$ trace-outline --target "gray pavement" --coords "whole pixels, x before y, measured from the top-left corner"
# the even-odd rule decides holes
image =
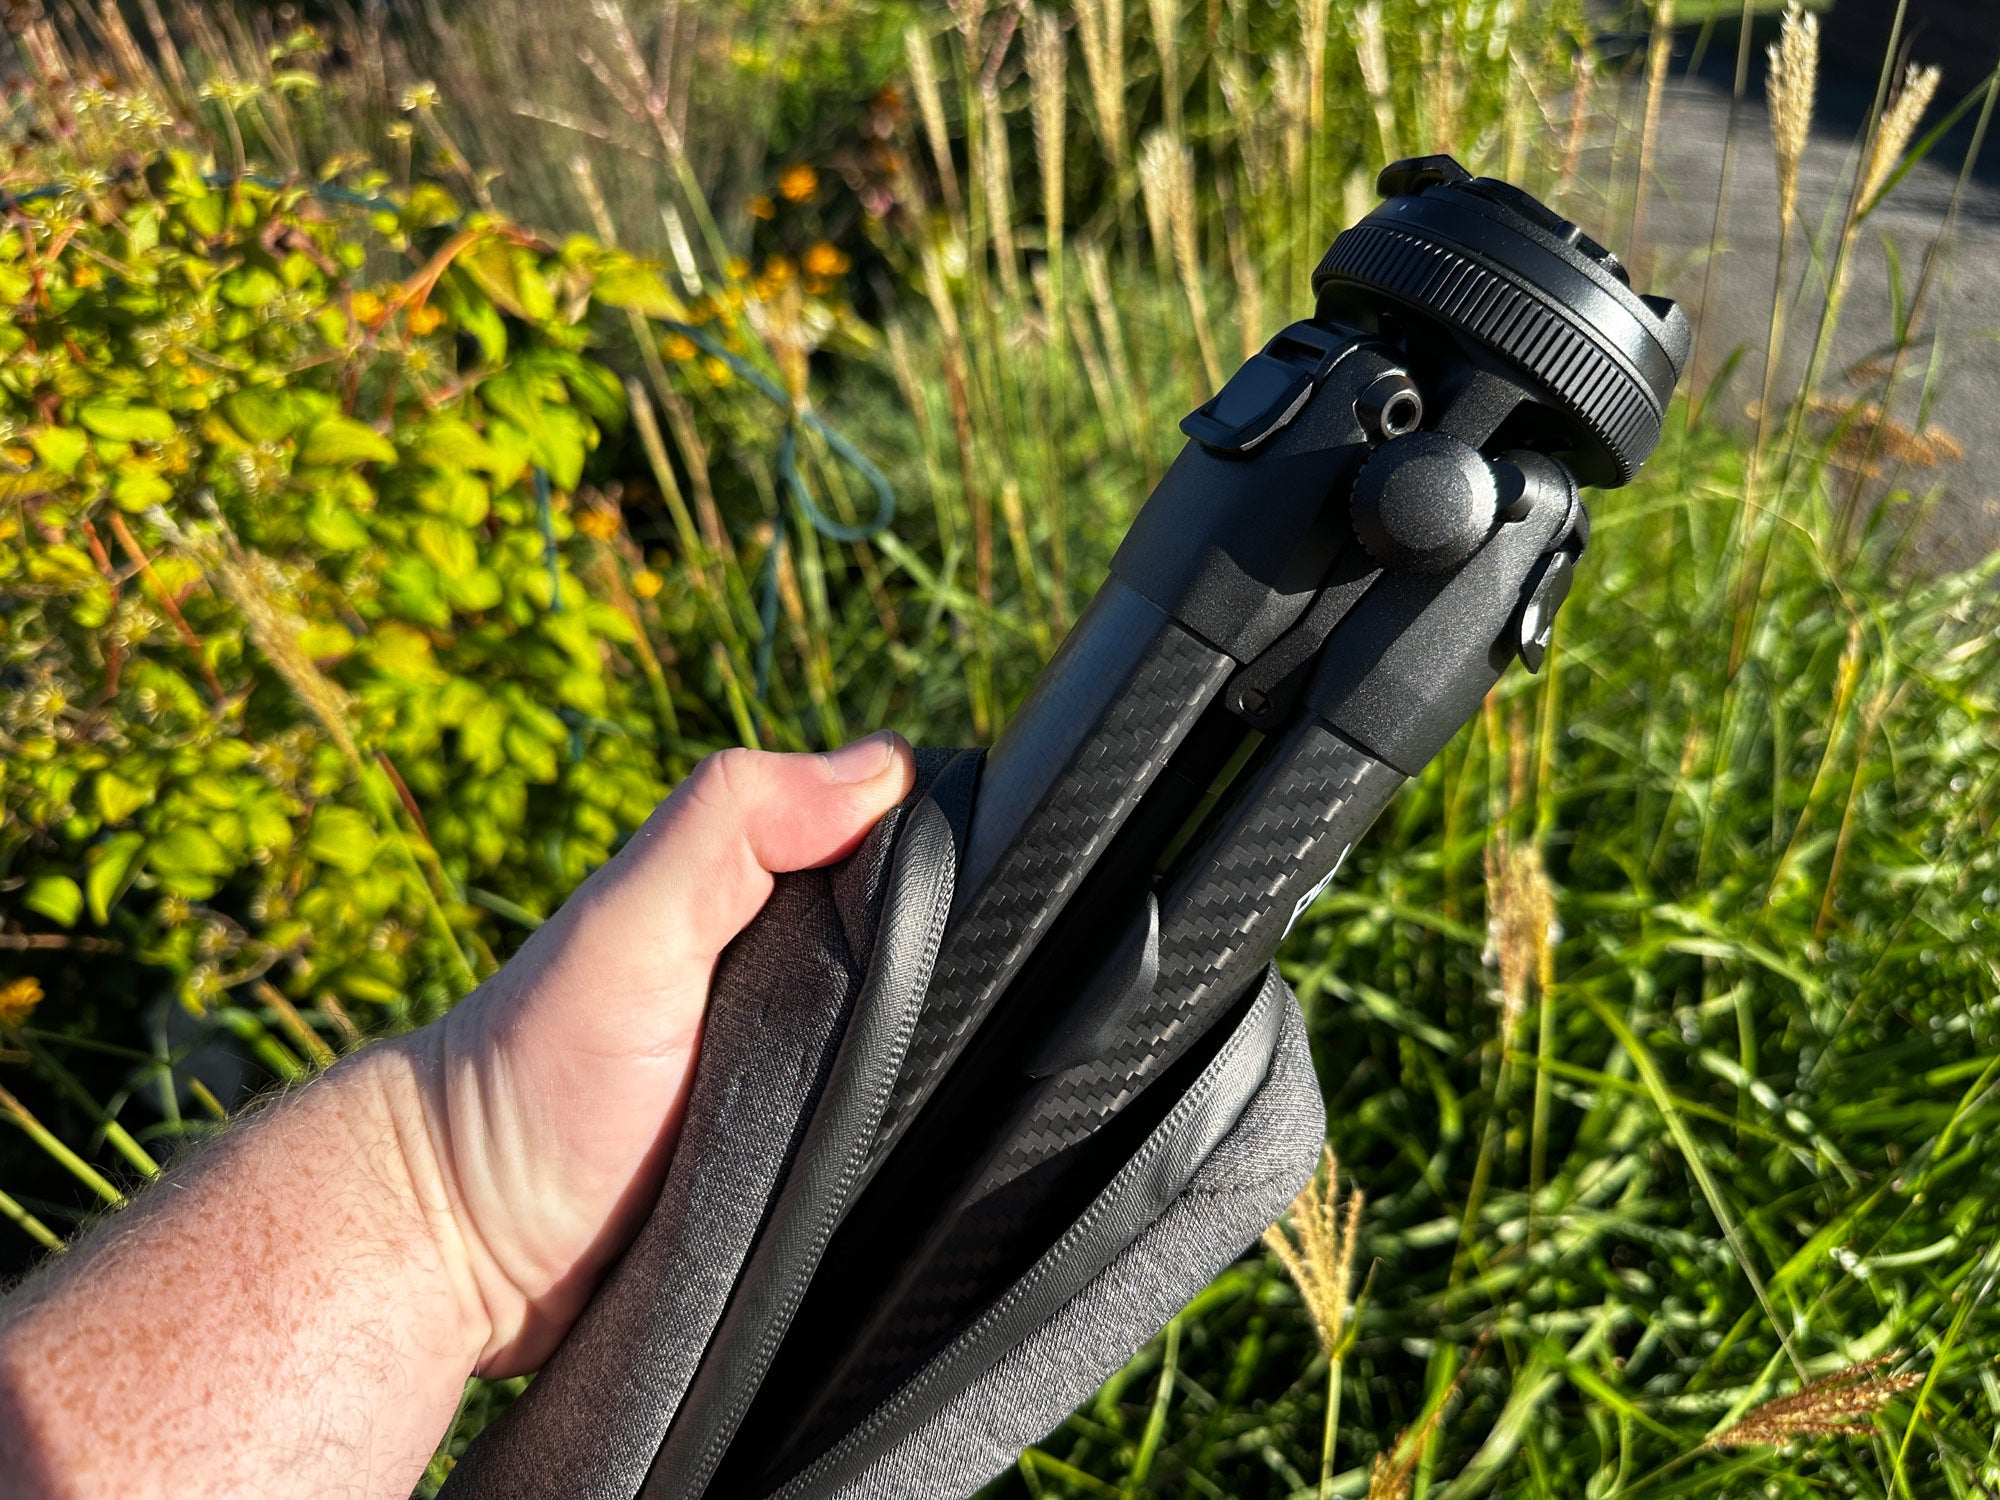
[[[1778,242],[1776,169],[1760,87],[1740,111],[1730,207],[1710,307],[1700,307],[1728,113],[1728,92],[1699,78],[1672,82],[1664,103],[1646,226],[1651,282],[1706,318],[1696,379],[1706,383],[1738,344],[1747,351],[1717,410],[1743,425],[1761,386]],[[1897,481],[1919,499],[1935,493],[1935,505],[1905,511],[1916,520],[1914,555],[1930,569],[1970,563],[2000,544],[2000,190],[1975,176],[1962,203],[1956,245],[1936,280],[1922,331],[1941,340],[1942,374],[1930,421],[1963,450],[1963,458],[1903,470]],[[1893,321],[1888,243],[1895,247],[1907,300],[1949,205],[1959,165],[1958,149],[1947,147],[1911,172],[1861,227],[1843,319],[1821,387],[1828,395],[1873,394],[1880,386],[1847,380],[1850,367],[1892,347]],[[1800,214],[1803,226],[1838,225],[1852,175],[1852,139],[1816,132],[1801,173]],[[1809,353],[1821,306],[1825,269],[1814,265],[1795,223],[1791,313],[1779,392],[1792,389]],[[1893,414],[1909,422],[1931,346],[1927,336],[1909,358]]]

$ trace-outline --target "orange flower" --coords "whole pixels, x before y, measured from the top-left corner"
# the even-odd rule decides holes
[[[664,586],[664,580],[660,574],[650,569],[642,569],[633,573],[631,580],[633,592],[641,599],[652,599],[660,593]]]
[[[356,320],[364,324],[372,325],[378,323],[384,315],[386,308],[384,298],[374,292],[363,290],[352,293],[350,301],[350,309]]]
[[[578,512],[574,518],[577,531],[598,541],[609,541],[617,534],[620,524],[619,517],[612,511],[600,508],[590,508]]]
[[[727,363],[717,358],[711,357],[704,360],[702,368],[710,381],[720,388],[729,385],[733,378],[733,373]]]
[[[435,330],[445,321],[445,313],[427,303],[422,305],[410,307],[405,317],[410,334],[417,336],[425,335]]]
[[[837,277],[850,268],[850,259],[844,252],[829,242],[821,241],[812,246],[804,255],[803,262],[806,271],[815,277],[828,278]]]
[[[788,201],[796,203],[808,201],[816,194],[818,186],[818,175],[816,169],[806,163],[798,163],[787,168],[780,176],[778,182],[778,192]]]
[[[43,988],[33,976],[22,976],[0,986],[0,1025],[17,1026],[25,1023],[44,997]]]
[[[768,257],[761,272],[752,284],[752,291],[759,300],[770,300],[781,292],[796,276],[796,267],[789,257],[779,254]]]
[[[692,340],[678,333],[670,333],[662,342],[661,348],[666,357],[677,362],[686,362],[696,357],[698,349]]]
[[[749,211],[752,217],[761,220],[771,220],[775,215],[775,204],[768,195],[760,193],[753,196],[749,203]]]

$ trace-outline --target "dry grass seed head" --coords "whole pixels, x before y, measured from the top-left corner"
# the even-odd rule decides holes
[[[1314,1324],[1323,1352],[1331,1359],[1338,1354],[1347,1327],[1359,1225],[1366,1198],[1359,1190],[1349,1190],[1344,1206],[1339,1199],[1337,1160],[1329,1147],[1324,1152],[1323,1171],[1298,1194],[1290,1209],[1294,1239],[1277,1223],[1266,1230],[1263,1239],[1294,1282]]]
[[[1928,109],[1939,85],[1941,75],[1938,67],[1909,65],[1899,87],[1887,105],[1872,142],[1864,174],[1860,202],[1865,209],[1872,202],[1905,154],[1923,116]]]
[[[1448,1388],[1419,1424],[1405,1429],[1388,1451],[1377,1453],[1371,1465],[1365,1500],[1409,1500],[1415,1471],[1429,1442],[1472,1368],[1482,1356],[1490,1335],[1489,1330],[1484,1332],[1459,1366]]]
[[[1781,1445],[1795,1438],[1864,1433],[1872,1429],[1874,1417],[1895,1397],[1923,1382],[1923,1372],[1880,1373],[1901,1356],[1893,1353],[1837,1371],[1795,1391],[1752,1408],[1742,1419],[1704,1441],[1704,1448],[1733,1448]]]
[[[1546,989],[1553,982],[1553,954],[1560,933],[1554,889],[1536,845],[1517,846],[1504,830],[1484,851],[1488,924],[1483,962],[1498,969],[1498,984],[1494,997],[1502,1010],[1501,1037],[1509,1042],[1524,1014],[1532,984]]]
[[[1027,26],[1026,60],[1030,80],[1033,135],[1043,187],[1043,212],[1050,255],[1059,255],[1062,241],[1066,90],[1065,85],[1066,47],[1060,21],[1052,12],[1038,8],[1030,13]]]
[[[1768,47],[1767,97],[1779,178],[1781,226],[1788,226],[1796,209],[1800,167],[1812,123],[1819,56],[1819,24],[1816,16],[1803,10],[1800,0],[1792,0],[1783,17],[1779,39]]]
[[[1866,464],[1868,478],[1879,478],[1897,467],[1929,469],[1964,458],[1965,450],[1961,442],[1947,430],[1933,425],[1917,431],[1891,416],[1885,419],[1880,403],[1873,400],[1857,403],[1814,395],[1809,408],[1813,415],[1843,423],[1834,442],[1833,461],[1851,472]]]
[[[1124,104],[1124,0],[1077,0],[1078,29],[1100,134],[1114,166],[1122,171],[1126,165],[1127,149]]]
[[[1139,155],[1139,172],[1143,204],[1155,252],[1166,265],[1172,252],[1172,217],[1177,171],[1177,154],[1172,138],[1162,129],[1154,129],[1141,140]]]
[[[926,137],[936,163],[948,202],[956,202],[958,191],[956,172],[952,157],[942,97],[929,37],[922,27],[912,24],[904,35],[906,63]]]
[[[261,553],[241,549],[211,497],[204,497],[215,532],[183,533],[157,512],[151,513],[173,542],[197,561],[215,588],[241,612],[249,635],[275,671],[352,764],[360,764],[360,753],[349,723],[351,701],[346,691],[323,673],[301,644],[302,620],[286,599],[290,586],[276,563]]]

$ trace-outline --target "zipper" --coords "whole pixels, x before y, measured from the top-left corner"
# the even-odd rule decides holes
[[[956,1377],[954,1364],[1065,1268],[1065,1261],[1089,1240],[1098,1223],[1124,1206],[1123,1200],[1159,1158],[1173,1150],[1178,1135],[1224,1085],[1240,1053],[1262,1032],[1269,1032],[1265,1069],[1277,1042],[1277,1028],[1269,1024],[1270,1014],[1282,1005],[1283,985],[1274,966],[1267,969],[1258,997],[1214,1061],[1084,1213],[1019,1280],[942,1351],[892,1393],[838,1443],[766,1499],[799,1500],[823,1492],[818,1486],[830,1478],[835,1484],[853,1476],[855,1456],[940,1382]],[[1262,1081],[1248,1090],[1235,1115],[1215,1139],[1225,1137]],[[974,1381],[1018,1345],[1018,1340],[971,1374]],[[1130,1238],[1111,1252],[1107,1265],[1132,1244]],[[1104,1269],[1099,1265],[1081,1284],[1085,1286]]]
[[[928,796],[913,813],[904,839],[930,838],[943,844],[929,886],[930,911],[918,959],[903,987],[904,1012],[892,1041],[893,1065],[882,1069],[825,1202],[816,1217],[799,1260],[795,1263],[777,1308],[758,1338],[750,1365],[760,1379],[785,1334],[833,1232],[845,1212],[896,1083],[902,1057],[913,1033],[949,915],[955,865],[955,844],[950,821]],[[732,1396],[693,1465],[666,1480],[665,1495],[694,1498],[703,1494],[758,1390],[754,1380]],[[888,901],[894,904],[896,887],[914,862],[907,841],[900,851]],[[656,1453],[654,1467],[640,1493],[650,1493],[661,1456]],[[825,1098],[833,1097],[831,1083]]]

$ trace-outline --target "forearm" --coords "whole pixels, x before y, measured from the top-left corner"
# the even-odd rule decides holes
[[[231,1132],[0,1304],[0,1500],[21,1496],[408,1496],[449,1421],[466,1376],[534,1369],[547,1357],[656,1202],[690,1083],[710,974],[719,953],[765,902],[774,874],[840,859],[910,787],[909,750],[892,736],[877,736],[825,755],[783,756],[736,750],[705,760],[611,863],[596,872],[501,971],[437,1023],[365,1052]]]
[[[408,1495],[448,1421],[489,1329],[474,1275],[454,1234],[415,1079],[425,1054],[420,1037],[370,1050],[251,1120],[145,1194],[0,1306],[0,1493],[31,1495]]]

